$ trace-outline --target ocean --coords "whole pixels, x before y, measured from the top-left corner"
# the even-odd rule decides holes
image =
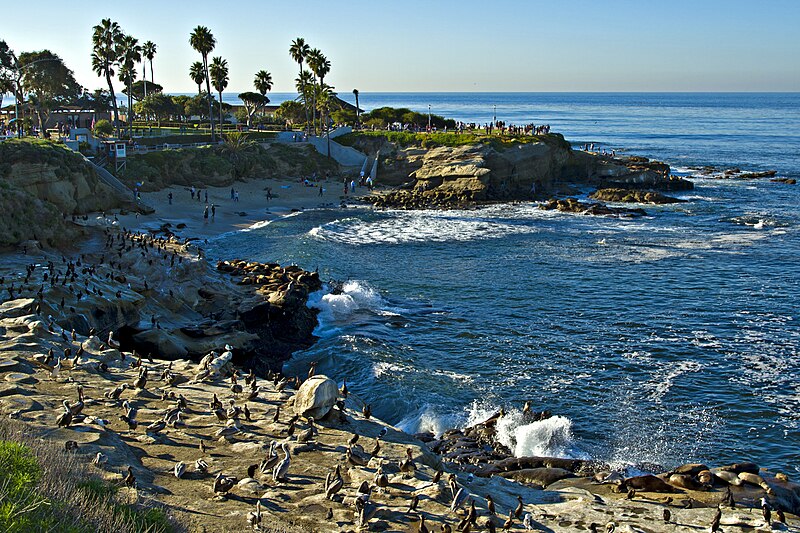
[[[593,458],[619,465],[676,464],[699,461],[715,465],[748,459],[777,470],[800,473],[800,378],[798,308],[800,297],[800,187],[762,180],[734,180],[694,177],[695,189],[678,195],[688,203],[645,207],[649,216],[633,219],[578,216],[539,210],[534,202],[498,205],[465,211],[376,211],[366,208],[314,209],[212,240],[208,247],[209,256],[295,263],[343,284],[341,294],[314,294],[311,304],[321,309],[318,343],[286,363],[288,374],[305,374],[310,362],[371,404],[375,415],[406,430],[437,432],[478,421],[504,406],[507,413],[499,425],[501,439],[517,454]],[[665,160],[677,174],[691,175],[693,166],[778,171],[778,176],[800,178],[800,94],[420,93],[360,94],[361,108],[404,107],[466,121],[487,122],[494,116],[513,124],[549,124],[576,146],[592,142],[602,148]],[[525,424],[519,410],[528,399],[536,410],[551,410],[553,418]]]

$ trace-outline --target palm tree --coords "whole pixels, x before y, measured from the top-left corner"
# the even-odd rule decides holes
[[[92,63],[92,70],[98,75],[106,78],[114,113],[114,125],[118,137],[120,133],[118,108],[112,81],[114,74],[114,67],[119,57],[118,48],[123,34],[119,24],[108,19],[102,19],[100,23],[93,27],[93,34],[92,41],[93,49],[91,57]]]
[[[320,117],[321,122],[325,124],[327,132],[327,157],[330,158],[330,126],[328,123],[328,117],[334,102],[335,94],[332,87],[331,87],[321,82],[319,90],[319,95],[317,101],[317,106],[320,112],[321,118]]]
[[[312,100],[312,123],[315,136],[317,131],[316,124],[316,106],[317,81],[320,72],[323,67],[323,63],[325,60],[324,56],[320,50],[316,48],[309,50],[306,61],[313,75]]]
[[[136,63],[141,62],[141,57],[142,48],[135,37],[124,34],[120,42],[119,54],[119,79],[126,84],[127,88],[128,108],[128,117],[129,135],[132,135],[133,113],[133,104],[132,85],[136,78]]]
[[[289,49],[290,55],[294,61],[298,63],[300,73],[298,79],[299,80],[303,80],[303,64],[311,48],[306,44],[304,39],[298,36],[292,43]],[[308,114],[308,107],[304,100],[306,118],[306,128],[308,128],[309,117]],[[305,95],[306,90],[304,85],[297,91],[300,93]]]
[[[259,93],[263,96],[266,96],[266,93],[270,91],[273,86],[273,82],[271,74],[267,71],[261,70],[256,73],[254,80],[254,86]]]
[[[214,88],[218,91],[219,97],[219,115],[220,133],[221,135],[223,122],[222,109],[222,93],[227,86],[229,81],[229,71],[227,61],[221,57],[214,57],[210,69],[210,75]]]
[[[198,87],[198,95],[202,95],[202,84],[205,79],[205,72],[203,63],[198,61],[193,63],[190,67],[189,72],[190,77],[193,81]]]
[[[357,128],[360,124],[359,101],[359,93],[358,89],[353,89],[353,93],[355,97],[356,107],[356,120]]]
[[[208,56],[213,50],[216,44],[216,40],[208,28],[204,26],[197,26],[190,35],[190,46],[201,54],[205,76],[207,92],[210,96],[210,78],[208,60]],[[211,105],[211,99],[209,99],[209,113],[212,142],[215,140],[214,129],[214,122],[213,113]]]
[[[305,69],[301,71],[299,76],[295,80],[297,90],[306,110],[307,126],[308,124],[308,111],[307,107],[311,97],[311,93],[313,89],[313,76],[311,72]]]
[[[154,83],[152,61],[156,53],[157,46],[152,41],[148,41],[143,44],[142,49],[142,54],[149,62],[151,74],[151,82]],[[147,97],[147,83],[145,65],[143,61],[143,64],[144,96]]]

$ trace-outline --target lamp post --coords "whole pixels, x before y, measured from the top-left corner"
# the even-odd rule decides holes
[[[431,106],[432,105],[428,104],[428,116],[429,114],[428,121],[428,130],[429,134],[432,130],[431,129]]]

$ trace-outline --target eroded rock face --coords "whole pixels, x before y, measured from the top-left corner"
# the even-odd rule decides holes
[[[323,375],[316,375],[305,381],[300,387],[295,395],[294,404],[295,413],[305,417],[312,417],[317,420],[324,418],[335,404],[339,393],[337,385],[333,380]]]

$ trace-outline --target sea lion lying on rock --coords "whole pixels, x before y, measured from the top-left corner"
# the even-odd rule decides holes
[[[673,486],[656,476],[648,475],[637,476],[625,479],[620,486],[620,491],[625,491],[630,489],[634,489],[638,491],[664,493],[681,493],[683,491]]]
[[[576,477],[571,471],[560,468],[545,468],[533,468],[501,473],[499,475],[504,478],[529,485],[535,485],[544,488],[564,478]]]

